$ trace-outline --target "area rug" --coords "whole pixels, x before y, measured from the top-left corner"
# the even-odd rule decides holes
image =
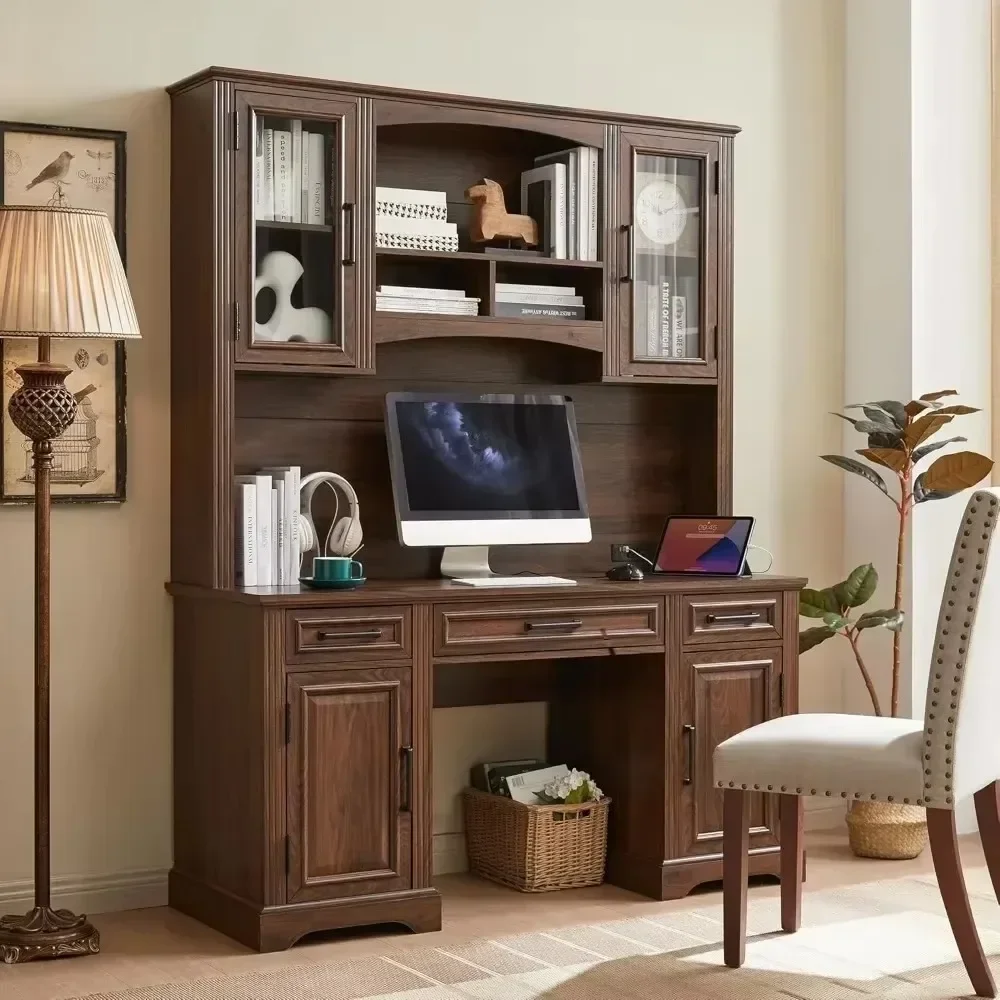
[[[869,996],[897,1000],[941,1000],[972,995],[931,874],[805,894],[802,930],[793,936],[774,932],[779,925],[779,900],[772,898],[750,899],[746,964],[740,971],[722,965],[722,904],[629,919],[474,942],[464,946],[407,950],[350,961],[290,966],[279,970],[92,995],[91,1000],[536,1000],[675,1000],[863,1000]],[[986,869],[971,869],[966,874],[979,930],[996,978],[1000,981],[1000,913]]]

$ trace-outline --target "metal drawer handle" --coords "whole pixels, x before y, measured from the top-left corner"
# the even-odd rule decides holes
[[[706,622],[709,624],[722,623],[741,623],[750,624],[761,619],[762,616],[760,612],[747,612],[738,614],[728,614],[718,615],[710,613],[706,615]]]
[[[322,631],[318,632],[318,637],[320,641],[333,640],[346,640],[375,641],[382,637],[382,629],[370,629],[366,630],[349,632],[334,632]]]
[[[574,631],[581,628],[583,624],[582,620],[564,620],[566,621],[543,622],[525,622],[525,631],[546,631],[550,630],[569,631]]]
[[[683,784],[688,785],[694,783],[695,751],[695,726],[691,724],[684,724],[683,729],[686,739],[686,772],[682,780]]]
[[[400,804],[400,811],[405,812],[411,812],[413,765],[413,747],[410,745],[400,747],[400,752],[405,771],[405,775],[401,782],[401,790],[403,798]]]

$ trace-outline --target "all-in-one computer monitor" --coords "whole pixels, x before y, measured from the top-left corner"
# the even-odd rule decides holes
[[[466,584],[482,586],[570,584],[574,581],[553,577],[498,577],[489,570],[488,546],[498,545],[590,542],[591,534],[572,400],[556,395],[389,393],[386,398],[386,427],[399,540],[405,546],[443,546],[441,574]]]

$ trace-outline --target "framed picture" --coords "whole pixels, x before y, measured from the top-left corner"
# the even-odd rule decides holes
[[[126,263],[125,198],[125,132],[6,122],[0,122],[0,144],[3,150],[3,172],[0,176],[0,205],[67,206],[105,211],[112,223],[122,260]],[[72,369],[65,384],[78,398],[78,413],[72,425],[53,443],[52,502],[123,502],[126,497],[126,358],[123,342],[101,339],[52,339],[52,360]],[[31,503],[35,486],[30,442],[12,425],[7,412],[8,400],[21,381],[15,370],[22,363],[36,359],[37,341],[25,338],[11,338],[0,342],[1,381],[0,386],[0,503]]]

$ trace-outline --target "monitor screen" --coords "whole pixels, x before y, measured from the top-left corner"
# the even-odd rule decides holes
[[[667,520],[655,561],[655,571],[667,573],[699,573],[723,575],[737,575],[742,572],[753,524],[753,517],[710,517],[672,516]]]
[[[397,516],[402,522],[517,521],[579,519],[587,517],[578,442],[572,402],[564,397],[545,395],[531,396],[504,394],[460,397],[441,394],[394,393],[387,395],[387,431]],[[426,544],[453,544],[445,541]]]

